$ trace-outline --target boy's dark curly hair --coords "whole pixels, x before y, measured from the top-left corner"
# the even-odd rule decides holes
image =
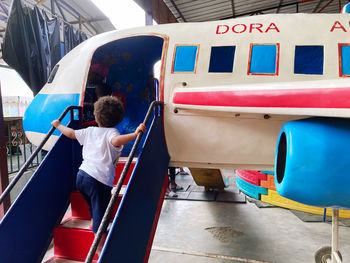
[[[101,127],[114,127],[121,122],[124,116],[124,108],[122,103],[118,98],[109,96],[104,96],[97,99],[99,100],[94,103],[94,113],[96,121],[100,124]]]

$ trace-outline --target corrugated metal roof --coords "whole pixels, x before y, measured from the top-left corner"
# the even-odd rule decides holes
[[[219,20],[242,16],[247,16],[259,14],[286,13],[339,13],[342,7],[350,1],[344,0],[305,0],[301,1],[289,0],[263,0],[259,1],[251,0],[163,0],[179,22],[197,22]]]

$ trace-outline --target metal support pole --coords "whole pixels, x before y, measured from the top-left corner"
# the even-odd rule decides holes
[[[83,21],[81,16],[79,16],[79,29],[82,30],[82,25]]]
[[[331,262],[334,263],[341,263],[342,261],[339,256],[338,248],[339,232],[339,209],[333,209],[332,212],[332,243],[331,258]]]
[[[54,0],[50,0],[51,10],[52,19],[56,14],[55,7],[55,1]]]
[[[55,0],[56,5],[59,10],[60,13],[62,17],[65,22],[68,22],[68,20],[67,20],[61,7],[57,1],[58,0]]]
[[[2,102],[1,89],[1,85],[0,88],[0,194],[5,190],[9,183],[8,173],[7,166],[7,157],[5,139],[5,132],[3,116]],[[2,205],[0,205],[0,219],[2,219],[8,209],[10,205],[10,200],[9,195],[4,201]]]
[[[146,12],[145,13],[145,18],[146,22],[145,20],[146,26],[153,25],[153,15]]]
[[[7,17],[9,14],[9,13],[8,9],[2,1],[0,1],[0,8],[3,10]]]
[[[153,25],[153,1],[151,0],[152,1],[148,1],[144,4],[146,4],[146,8],[144,8],[145,12],[145,24],[146,26]]]

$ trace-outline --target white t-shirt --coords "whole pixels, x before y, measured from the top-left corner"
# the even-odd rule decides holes
[[[116,147],[111,144],[112,137],[120,135],[118,131],[114,128],[88,127],[88,128],[77,130],[75,131],[75,135],[80,145],[84,146],[83,147],[82,156],[83,154],[83,161],[79,169],[84,171],[97,180],[102,183],[113,187],[113,181],[115,176],[114,163],[117,157],[119,152],[123,149],[123,146]]]

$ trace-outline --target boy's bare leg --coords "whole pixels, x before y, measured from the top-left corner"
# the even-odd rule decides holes
[[[101,239],[99,244],[98,245],[96,252],[97,255],[99,256],[101,253],[103,246],[104,246],[107,235],[107,233],[104,233]]]
[[[93,224],[93,219],[90,220],[89,229],[92,230]]]

